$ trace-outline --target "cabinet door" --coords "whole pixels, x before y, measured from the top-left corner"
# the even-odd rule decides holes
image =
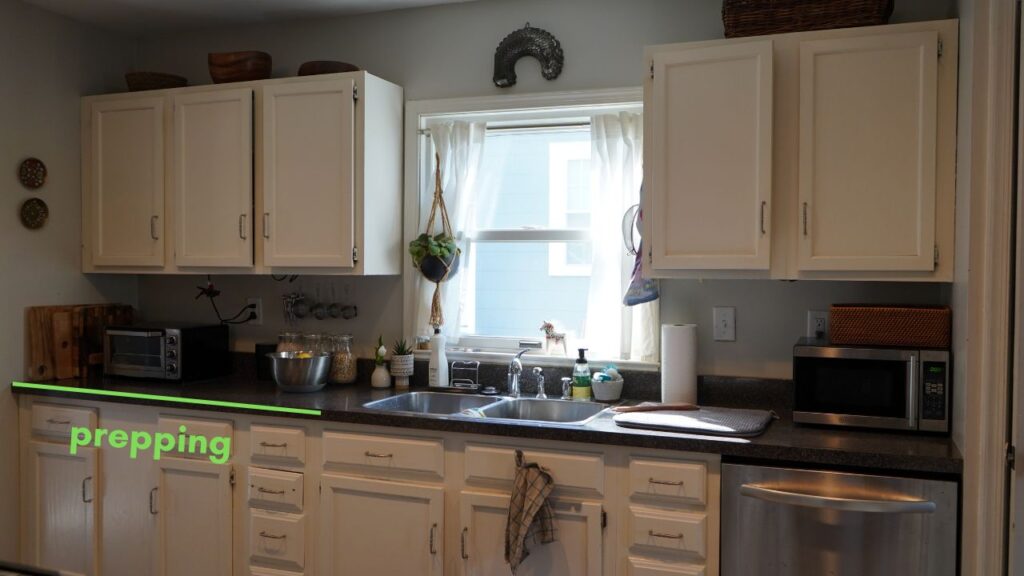
[[[27,490],[32,501],[28,523],[30,532],[27,536],[34,544],[32,557],[25,560],[29,563],[70,574],[88,576],[98,575],[99,543],[96,530],[99,480],[95,448],[78,448],[76,455],[70,455],[68,445],[32,441],[30,445],[30,473],[32,484]]]
[[[232,532],[231,465],[173,458],[157,461],[159,480],[153,495],[153,507],[158,523],[158,548],[155,557],[157,576],[220,576],[232,573]]]
[[[427,486],[381,480],[332,475],[323,475],[320,512],[322,518],[321,547],[323,572],[326,576],[359,575],[373,574],[378,576],[439,575],[443,573],[443,487]]]
[[[264,238],[264,263],[269,266],[328,267],[350,268],[354,266],[354,80],[346,79],[270,86],[263,88],[262,106],[263,132],[263,190],[265,202],[262,231]]]
[[[800,270],[887,270],[926,271],[934,269],[936,158],[937,31],[802,42],[800,46],[799,263]]]
[[[240,89],[174,96],[173,181],[175,232],[175,263],[179,266],[207,266],[250,267],[253,263],[252,240],[252,211],[253,199],[252,172],[253,160],[252,107],[253,93],[251,89]]]
[[[548,544],[528,544],[530,554],[519,567],[517,575],[594,576],[602,574],[602,504],[595,502],[573,502],[556,499],[553,503],[558,540]],[[484,576],[512,574],[504,556],[505,531],[510,495],[467,491],[460,493],[460,548],[462,575]]]
[[[653,77],[648,86],[648,124],[651,134],[647,145],[652,213],[644,215],[652,224],[652,264],[655,269],[730,269],[763,270],[770,266],[770,238],[772,143],[772,41],[760,41],[659,53],[653,55]]]
[[[164,262],[164,129],[165,101],[162,97],[134,98],[91,103],[90,111],[91,133],[90,151],[88,155],[90,216],[87,224],[90,229],[93,263],[97,265],[137,266],[161,266]]]

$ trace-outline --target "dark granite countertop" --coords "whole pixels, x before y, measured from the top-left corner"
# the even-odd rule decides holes
[[[683,434],[621,428],[613,423],[610,414],[604,414],[584,425],[486,420],[457,416],[424,416],[365,409],[362,404],[399,393],[394,389],[375,390],[366,385],[330,386],[319,392],[302,394],[280,392],[272,382],[258,381],[249,374],[183,384],[95,377],[86,380],[60,381],[60,386],[252,404],[321,410],[321,417],[276,413],[272,416],[451,432],[711,453],[716,453],[731,461],[738,460],[847,469],[851,468],[917,474],[960,476],[964,461],[950,437],[890,432],[847,430],[795,425],[786,411],[761,435],[754,438],[737,438]],[[268,413],[240,408],[218,408],[182,405],[173,402],[139,398],[84,395],[71,391],[14,389],[15,393],[62,397],[131,404],[165,406],[256,414]],[[702,394],[702,403],[721,406],[727,403],[711,402],[708,394]],[[769,408],[773,406],[747,406]]]

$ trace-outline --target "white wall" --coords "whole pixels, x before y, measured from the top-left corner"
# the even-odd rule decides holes
[[[17,560],[18,483],[17,416],[15,400],[9,389],[9,382],[23,375],[23,343],[24,307],[34,305],[119,301],[135,304],[137,288],[134,278],[86,277],[80,273],[80,217],[79,95],[124,89],[121,77],[133,55],[133,43],[34,8],[15,0],[0,0],[0,69],[5,77],[0,82],[0,215],[0,327],[0,446],[0,558]],[[51,215],[46,226],[37,232],[24,229],[17,218],[21,201],[33,196],[16,181],[16,169],[22,158],[35,155],[47,164],[50,176],[37,195],[48,203]]]
[[[480,95],[638,86],[645,71],[641,61],[643,45],[722,37],[721,0],[483,0],[468,3],[347,18],[216,29],[151,36],[140,41],[138,64],[143,68],[187,75],[192,83],[209,83],[205,54],[210,51],[252,49],[266,50],[274,56],[274,76],[292,76],[301,62],[314,59],[337,59],[352,62],[405,87],[407,100]],[[929,303],[948,302],[948,291],[935,286],[825,283],[667,281],[663,283],[662,321],[710,324],[711,304],[737,306],[738,342],[731,344],[713,343],[702,330],[700,345],[702,373],[788,377],[792,343],[802,333],[808,301],[823,309],[830,303],[857,301]],[[564,74],[553,82],[542,80],[536,61],[524,58],[517,66],[519,85],[500,91],[491,82],[494,49],[503,36],[527,22],[556,34],[565,52]],[[401,334],[400,279],[351,280],[353,300],[364,315],[381,310],[379,318],[335,325],[308,323],[301,328],[352,331],[361,346],[368,346],[380,331],[388,340]],[[140,296],[143,311],[150,315],[208,318],[205,305],[196,307],[189,289],[196,281],[153,277],[141,279]],[[892,22],[948,18],[956,15],[956,0],[899,0]],[[221,279],[217,282],[230,287],[231,296],[264,295],[264,301],[278,298],[283,290],[268,280]],[[270,309],[264,328],[239,328],[235,332],[245,344],[254,339],[266,339],[282,328],[279,310]]]
[[[973,73],[974,48],[973,44],[974,12],[974,0],[957,0],[958,13],[961,20],[960,25],[959,50],[958,141],[956,201],[955,257],[957,264],[954,270],[954,282],[952,286],[953,328],[953,381],[962,384],[954,387],[953,409],[952,414],[954,426],[953,439],[959,447],[964,450],[966,389],[967,369],[966,357],[968,348],[967,336],[968,330],[969,273],[970,237],[969,233],[970,213],[972,114]]]

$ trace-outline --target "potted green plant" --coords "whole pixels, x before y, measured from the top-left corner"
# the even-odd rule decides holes
[[[414,357],[412,349],[409,347],[405,339],[400,339],[395,342],[392,347],[391,370],[392,375],[396,378],[395,382],[396,388],[409,388],[409,379],[414,373]]]
[[[375,351],[375,356],[374,360],[376,365],[375,369],[371,376],[371,384],[373,388],[388,388],[391,384],[391,378],[385,363],[385,356],[387,352],[387,348],[383,344],[382,336],[378,337],[378,346]]]
[[[422,233],[409,244],[409,252],[412,258],[413,266],[418,269],[425,278],[432,282],[438,283],[455,275],[458,268],[460,251],[454,238],[445,231],[432,236],[427,233]]]

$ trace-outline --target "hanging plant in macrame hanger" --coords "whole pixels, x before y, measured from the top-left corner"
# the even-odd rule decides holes
[[[455,275],[458,269],[460,252],[450,222],[442,191],[441,180],[441,171],[439,154],[435,154],[435,188],[432,205],[425,231],[408,245],[413,264],[428,281],[435,283],[435,288],[431,306],[430,325],[437,328],[444,324],[444,319],[440,294],[440,284]],[[441,231],[435,235],[434,230],[438,214],[441,221]]]

